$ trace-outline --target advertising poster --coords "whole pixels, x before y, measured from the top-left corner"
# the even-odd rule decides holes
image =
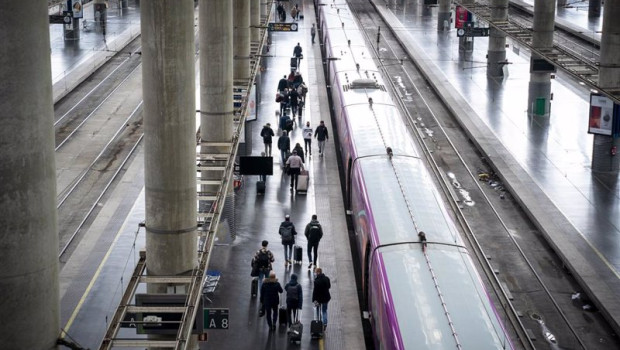
[[[76,18],[83,18],[83,9],[82,0],[72,0],[73,2],[72,7],[73,17]]]
[[[456,6],[455,15],[455,28],[459,29],[464,27],[464,23],[468,21],[469,20],[468,16],[468,12],[465,8],[460,6]]]
[[[614,111],[614,104],[612,100],[605,96],[595,94],[591,94],[590,99],[590,107],[589,116],[588,133],[604,135],[612,135],[612,130]]]

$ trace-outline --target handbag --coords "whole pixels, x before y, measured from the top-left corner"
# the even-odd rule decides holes
[[[275,102],[281,102],[282,100],[282,95],[279,93],[276,94]]]

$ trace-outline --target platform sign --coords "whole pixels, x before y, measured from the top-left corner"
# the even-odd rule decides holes
[[[488,37],[489,35],[489,28],[479,27],[473,27],[473,24],[474,23],[469,22],[468,22],[464,28],[461,28],[457,30],[457,37]],[[471,23],[472,25],[467,24]]]
[[[228,329],[230,325],[229,322],[229,308],[204,308],[203,311],[204,329]]]
[[[268,29],[271,33],[271,31],[286,32],[297,32],[298,30],[298,24],[296,23],[281,23],[271,22],[269,23],[268,24]]]
[[[612,136],[612,127],[614,123],[614,110],[617,109],[613,101],[609,98],[603,95],[597,94],[591,94],[590,99],[590,106],[588,128],[588,133]]]

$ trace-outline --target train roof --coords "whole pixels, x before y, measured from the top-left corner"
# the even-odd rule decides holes
[[[394,156],[391,161],[387,156],[362,158],[357,161],[357,171],[361,172],[365,185],[365,191],[368,198],[367,202],[375,225],[376,235],[373,239],[376,245],[381,245],[405,242],[418,242],[417,232],[421,231],[425,232],[428,242],[463,245],[462,240],[443,204],[443,200],[437,190],[422,160],[410,157]]]
[[[382,267],[381,272],[388,286],[392,304],[401,332],[404,348],[411,349],[455,349],[457,341],[453,335],[440,295],[445,303],[445,307],[453,324],[454,330],[463,349],[491,349],[510,348],[508,339],[504,338],[504,331],[498,320],[492,305],[468,254],[464,249],[452,246],[438,245],[429,245],[427,252],[433,271],[430,270],[423,253],[419,245],[408,244],[380,248],[378,254]],[[433,274],[436,279],[437,287],[433,279]]]

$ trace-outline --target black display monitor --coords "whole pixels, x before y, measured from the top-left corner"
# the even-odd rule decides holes
[[[240,175],[273,175],[273,157],[249,156],[241,156],[239,162]]]

